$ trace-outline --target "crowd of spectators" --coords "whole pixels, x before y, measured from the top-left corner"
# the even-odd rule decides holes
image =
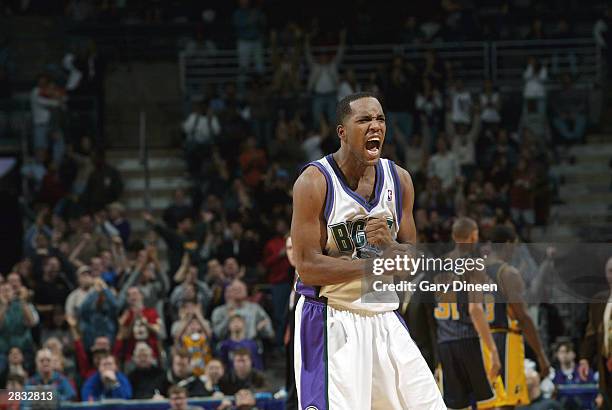
[[[547,224],[558,185],[549,168],[561,155],[553,143],[579,143],[586,131],[587,98],[572,85],[578,74],[572,55],[558,55],[552,63],[529,59],[526,64],[520,121],[505,116],[504,95],[489,81],[468,89],[451,64],[429,49],[420,61],[409,63],[399,55],[372,71],[366,81],[358,81],[352,68],[342,60],[347,41],[364,41],[366,13],[355,12],[356,23],[346,22],[348,29],[329,36],[315,21],[308,29],[292,21],[270,30],[275,18],[242,0],[231,19],[240,58],[240,75],[222,88],[206,87],[180,126],[184,136],[185,159],[192,184],[189,191],[178,189],[162,215],[147,213],[129,218],[121,199],[123,186],[121,174],[109,164],[90,136],[68,139],[63,135],[62,114],[70,109],[71,94],[87,81],[87,73],[69,56],[62,61],[66,77],[60,86],[51,75],[41,75],[31,93],[33,121],[32,159],[21,168],[31,194],[32,223],[24,236],[23,257],[9,273],[0,276],[0,382],[3,386],[53,386],[63,400],[96,401],[109,398],[169,399],[173,408],[186,408],[186,397],[235,395],[235,403],[225,400],[219,409],[254,408],[254,392],[275,389],[266,371],[272,358],[284,347],[288,302],[294,277],[284,246],[291,216],[291,186],[302,165],[337,149],[339,142],[335,134],[335,102],[356,90],[377,92],[386,111],[387,133],[383,155],[409,170],[415,184],[415,218],[419,242],[449,241],[453,218],[461,214],[477,220],[483,233],[496,224],[515,225],[523,241],[530,241],[533,226]],[[539,38],[568,36],[571,28],[559,21],[555,30],[536,18],[522,34],[508,19],[517,6],[496,6],[469,31],[464,28],[476,20],[476,12],[453,1],[442,1],[438,11],[398,22],[404,43],[431,43],[447,39],[468,40],[495,33],[501,38]],[[159,2],[146,10],[122,8],[123,2],[72,1],[64,11],[76,21],[134,22],[182,21],[188,6],[179,13]],[[553,384],[567,384],[578,379],[572,343],[561,343],[555,352],[559,367]],[[529,391],[534,400],[550,400],[536,380]],[[564,87],[549,94],[546,85],[550,75],[561,79]],[[145,221],[147,233],[136,238],[132,228],[136,221]],[[197,14],[213,25],[215,12]],[[569,72],[559,71],[560,60],[569,60]],[[330,45],[325,52],[313,53],[313,45]],[[14,14],[29,13],[9,5],[3,8]],[[265,44],[270,47],[269,62],[261,54]],[[271,76],[264,75],[263,64],[273,67]],[[303,61],[309,70],[304,77]]]

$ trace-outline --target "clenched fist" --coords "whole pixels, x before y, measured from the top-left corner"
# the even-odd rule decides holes
[[[385,219],[376,217],[377,218],[371,218],[367,220],[365,228],[366,238],[368,243],[377,247],[384,250],[395,242],[392,237],[391,233],[386,220]]]

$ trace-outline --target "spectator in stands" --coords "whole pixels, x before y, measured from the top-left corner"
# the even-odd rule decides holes
[[[98,151],[94,157],[94,163],[95,167],[89,176],[85,190],[82,195],[81,199],[89,210],[97,211],[104,208],[109,204],[118,200],[123,190],[123,183],[121,175],[118,170],[106,162],[104,151]]]
[[[170,410],[204,410],[198,406],[191,406],[187,404],[188,390],[184,386],[178,385],[174,385],[169,388],[168,393],[170,405]]]
[[[561,404],[554,400],[545,398],[540,387],[540,377],[537,371],[533,369],[528,369],[525,371],[526,381],[529,395],[530,405],[522,406],[517,407],[517,410],[563,410],[564,408]]]
[[[52,362],[53,354],[49,349],[43,348],[36,353],[36,372],[32,377],[28,379],[27,384],[29,388],[43,387],[52,389],[56,398],[61,401],[69,401],[76,398],[76,393],[70,381],[64,376],[52,368]]]
[[[172,229],[176,229],[178,221],[183,215],[187,215],[191,213],[192,208],[190,199],[182,188],[177,188],[174,193],[173,200],[164,211],[163,214],[162,219],[167,226]]]
[[[118,202],[114,202],[109,204],[107,208],[108,209],[109,221],[118,232],[123,244],[128,244],[130,239],[131,231],[131,225],[129,221],[125,218],[125,207],[122,203]]]
[[[74,318],[78,318],[78,313],[83,302],[91,290],[93,284],[93,280],[89,266],[83,265],[77,271],[78,287],[72,291],[70,293],[67,297],[65,303],[65,312],[68,317]]]
[[[312,124],[318,123],[321,112],[325,115],[328,122],[335,123],[335,111],[337,99],[337,94],[339,82],[339,75],[338,68],[343,57],[346,44],[346,30],[340,31],[340,41],[335,56],[332,57],[324,53],[319,56],[316,60],[312,53],[309,34],[306,36],[305,49],[306,57],[310,70],[307,89],[312,93]]]
[[[174,276],[174,281],[180,284],[175,287],[170,296],[170,301],[172,306],[175,311],[178,311],[178,309],[185,299],[185,295],[187,291],[187,286],[194,286],[196,290],[195,294],[197,303],[201,305],[204,312],[208,311],[208,308],[211,302],[212,296],[212,291],[206,282],[198,279],[198,270],[196,266],[189,263],[189,253],[184,253],[182,260],[181,265]]]
[[[39,316],[34,306],[28,302],[29,292],[27,288],[22,286],[17,294],[9,283],[2,283],[0,286],[0,354],[3,358],[8,352],[10,347],[18,347],[25,356],[27,361],[33,360],[34,344],[31,329],[39,323]]]
[[[63,304],[69,294],[70,290],[64,278],[59,276],[61,267],[59,259],[54,256],[50,256],[44,263],[43,274],[41,280],[37,282],[34,291],[34,303],[44,325],[48,326],[51,324],[55,307]]]
[[[6,384],[3,384],[3,387],[8,390],[15,391],[21,391],[24,389],[26,380],[25,381],[25,377],[19,374],[9,374],[6,379]],[[19,407],[14,407],[15,410],[19,409]]]
[[[267,162],[265,151],[257,146],[257,142],[256,137],[252,136],[247,138],[245,144],[239,159],[242,180],[249,189],[257,189],[259,186],[266,171]]]
[[[257,338],[263,338],[270,339],[275,336],[272,324],[268,315],[261,306],[255,303],[247,301],[247,287],[241,280],[235,280],[225,289],[225,304],[216,308],[212,314],[212,318],[213,332],[218,339],[225,339],[228,335],[228,329],[229,319],[236,314],[240,315],[245,319],[246,325],[246,337],[250,339]]]
[[[447,113],[446,126],[446,132],[447,136],[451,141],[451,152],[455,155],[463,176],[470,179],[476,166],[476,141],[480,133],[481,123],[477,108],[473,107],[476,113],[469,128],[467,123],[453,121],[452,111]]]
[[[275,324],[275,332],[277,336],[277,345],[281,346],[283,331],[285,327],[286,309],[287,302],[291,291],[292,278],[288,275],[290,265],[286,255],[285,238],[289,230],[289,227],[283,218],[276,220],[274,236],[268,240],[264,247],[263,264],[267,271],[267,281],[271,286],[274,322]]]
[[[337,100],[340,101],[345,97],[351,94],[356,93],[361,91],[361,87],[356,78],[355,73],[353,69],[347,69],[344,73],[338,87]]]
[[[205,238],[207,228],[205,223],[199,222],[194,227],[194,222],[190,214],[182,215],[178,221],[176,230],[173,230],[161,224],[154,219],[152,215],[144,212],[143,217],[148,224],[162,237],[166,244],[167,248],[169,271],[176,272],[180,266],[182,257],[185,251],[190,252],[191,260],[195,263],[199,262],[199,258],[195,251],[199,249]]]
[[[149,345],[153,351],[154,357],[160,358],[159,346],[162,329],[162,322],[155,308],[144,306],[144,299],[140,288],[136,286],[131,286],[127,292],[127,308],[119,319],[120,331],[117,336],[117,340],[115,350],[117,357],[121,362],[127,362],[131,359],[135,347],[138,342],[143,342]]]
[[[188,308],[187,313],[175,327],[175,347],[184,349],[190,354],[190,367],[193,374],[198,377],[204,374],[205,366],[212,358],[212,350],[211,345],[212,333],[209,322],[203,318],[200,306],[190,301],[192,308]]]
[[[473,103],[471,93],[465,88],[462,79],[457,79],[454,84],[454,85],[449,88],[450,104],[450,114],[452,122],[457,125],[468,125],[472,123]]]
[[[263,47],[264,31],[266,23],[266,17],[262,11],[251,6],[249,0],[239,0],[239,9],[235,10],[233,16],[233,24],[236,31],[239,66],[243,76],[250,67],[252,61],[255,69],[261,75],[264,71],[264,54]]]
[[[118,304],[116,298],[105,282],[100,278],[95,278],[93,284],[93,291],[89,293],[83,302],[80,309],[78,318],[85,348],[88,349],[92,346],[95,340],[99,336],[105,336],[114,339],[117,328],[116,322],[118,313]]]
[[[62,369],[61,373],[68,377],[71,382],[76,380],[77,374],[76,364],[70,356],[68,358],[64,353],[64,345],[61,340],[57,337],[52,336],[45,339],[45,342],[43,343],[43,347],[50,350],[53,355],[54,363],[59,359],[62,364]],[[63,340],[69,342],[68,336]]]
[[[245,320],[239,315],[235,315],[230,318],[229,325],[229,337],[219,343],[218,348],[219,356],[225,366],[230,367],[233,361],[233,352],[239,349],[247,349],[251,354],[253,365],[253,367],[259,370],[263,370],[263,360],[259,350],[260,350],[255,340],[245,338]]]
[[[545,64],[534,57],[529,57],[528,59],[527,66],[523,74],[524,84],[523,94],[524,102],[524,106],[523,113],[530,112],[534,112],[542,116],[546,114],[546,83],[548,79],[548,72]]]
[[[562,76],[562,89],[552,95],[552,123],[556,131],[562,137],[560,142],[568,144],[580,142],[584,136],[586,130],[587,120],[586,112],[587,106],[586,96],[584,92],[575,88],[570,76],[566,74]]]
[[[118,298],[119,306],[123,307],[131,287],[137,287],[143,297],[143,303],[146,308],[153,308],[158,307],[160,301],[165,298],[170,287],[169,278],[162,271],[162,267],[157,255],[157,247],[150,245],[142,252],[146,252],[146,259],[141,259],[132,270],[124,275],[123,279],[125,280],[121,288]]]
[[[256,256],[254,246],[255,244],[244,235],[244,229],[242,223],[236,219],[229,222],[229,237],[223,241],[218,250],[217,257],[224,261],[224,265],[225,275],[231,280],[239,276],[240,265],[249,264],[255,264]]]
[[[235,405],[230,400],[226,399],[222,401],[221,405],[216,410],[260,410],[256,405],[256,401],[255,396],[251,390],[247,389],[241,389],[235,393]]]
[[[87,213],[80,216],[76,229],[68,239],[69,244],[71,251],[69,258],[71,262],[78,267],[82,266],[88,261],[98,256],[104,251],[110,249],[108,238],[103,234],[96,231],[95,222],[92,215]],[[97,275],[97,272],[91,272]]]
[[[178,385],[186,389],[189,397],[199,397],[206,396],[206,390],[200,378],[194,375],[190,367],[190,362],[191,356],[189,352],[183,349],[174,349],[172,355],[172,362],[171,369],[168,370],[166,378],[166,383],[168,392],[167,397],[171,395],[170,386],[174,385]]]
[[[157,395],[159,396],[163,390],[165,382],[165,373],[163,369],[155,365],[155,360],[153,356],[153,351],[149,345],[143,342],[138,342],[134,349],[133,360],[135,367],[127,375],[133,391],[132,399],[148,399],[153,398]]]
[[[193,177],[198,177],[201,173],[201,163],[203,159],[209,158],[211,149],[221,132],[221,126],[218,118],[212,110],[208,101],[202,101],[193,104],[193,111],[182,124],[182,129],[185,136],[185,149],[186,159],[189,171]]]
[[[28,373],[25,368],[25,361],[23,353],[19,347],[13,346],[8,351],[7,358],[7,362],[0,373],[0,386],[5,386],[9,375],[19,375],[25,379],[28,377]]]
[[[428,172],[428,177],[438,177],[441,182],[443,190],[448,191],[453,189],[458,178],[461,174],[459,163],[455,154],[448,150],[447,141],[443,138],[439,138],[437,142],[437,152],[429,159]]]
[[[564,72],[574,77],[578,74],[577,67],[577,62],[576,53],[569,51],[563,56],[558,53],[553,54],[552,58],[551,69],[553,75],[558,76]],[[557,21],[557,25],[552,37],[561,40],[566,40],[575,38],[572,28],[564,17],[562,17]],[[567,68],[562,70],[560,67],[560,60],[565,57]]]
[[[67,317],[67,319],[72,337],[74,341],[74,352],[77,363],[78,371],[81,380],[85,380],[94,374],[97,370],[100,360],[111,352],[111,343],[109,338],[105,336],[100,336],[96,338],[90,350],[91,354],[91,360],[81,340],[81,336],[78,330],[78,323],[75,318]]]
[[[404,142],[408,143],[413,131],[413,119],[412,114],[415,104],[415,92],[412,78],[416,71],[413,66],[404,62],[401,57],[395,56],[392,62],[389,75],[389,80],[384,88],[384,102],[387,120],[387,123],[392,125],[387,127],[386,140],[395,143],[395,137],[398,128],[404,138]]]
[[[100,359],[97,372],[85,381],[81,391],[81,397],[82,401],[99,401],[105,399],[132,399],[132,388],[127,376],[118,370],[115,358],[110,354]]]
[[[256,389],[260,390],[266,387],[267,383],[263,375],[258,370],[254,369],[253,370],[251,356],[249,350],[244,349],[240,349],[234,352],[232,369],[225,377],[223,384],[224,388],[223,393],[228,395],[232,395],[242,389]]]
[[[562,386],[584,384],[584,383],[593,384],[597,384],[591,368],[585,381],[581,379],[578,367],[575,360],[576,356],[573,345],[570,341],[564,341],[557,344],[555,353],[558,364],[555,367],[555,374],[552,381],[558,391]],[[558,394],[558,401],[562,404],[564,409],[581,409],[590,407],[595,395],[573,394],[570,392],[562,393]]]
[[[51,80],[47,74],[40,74],[38,78],[36,87],[31,91],[30,100],[32,112],[33,128],[33,147],[35,150],[40,149],[46,149],[48,146],[48,136],[51,127],[52,113],[51,109],[56,109],[61,107],[63,103],[61,98],[53,92]]]
[[[34,153],[34,157],[27,158],[21,169],[21,174],[26,180],[29,189],[36,195],[40,191],[44,177],[47,171],[46,163],[47,161],[47,154],[45,149],[36,149]]]
[[[496,129],[501,121],[501,107],[502,107],[500,95],[498,91],[494,89],[493,84],[488,78],[484,83],[483,90],[480,95],[480,118],[484,129],[485,128],[492,128]]]
[[[208,396],[218,397],[223,395],[222,388],[221,384],[225,373],[225,368],[223,364],[220,360],[214,358],[208,362],[206,366],[204,375],[200,377],[204,384]]]
[[[535,223],[535,217],[533,207],[534,205],[533,200],[534,178],[532,170],[527,163],[525,159],[521,158],[518,163],[513,175],[512,182],[510,189],[510,208],[513,219],[517,224],[519,229],[522,233],[524,239],[529,240],[530,236],[531,228]]]
[[[419,115],[421,131],[424,135],[427,127],[430,135],[435,138],[440,128],[441,118],[443,111],[443,100],[438,88],[433,87],[432,82],[428,79],[424,79],[423,81],[421,90],[417,93],[415,107]],[[428,145],[428,152],[433,147],[434,141],[432,140]]]

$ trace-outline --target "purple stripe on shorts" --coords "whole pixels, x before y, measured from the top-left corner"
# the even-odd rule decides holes
[[[301,327],[300,331],[301,357],[300,400],[303,409],[313,407],[319,410],[328,410],[327,373],[327,335],[326,322],[327,308],[325,304],[317,301],[305,300],[302,310]]]
[[[403,326],[407,331],[409,331],[408,327],[404,319],[401,315],[398,310],[395,310],[394,312]]]

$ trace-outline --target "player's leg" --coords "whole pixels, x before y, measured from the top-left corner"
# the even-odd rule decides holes
[[[320,410],[329,410],[328,399],[328,394],[326,356],[326,307],[323,303],[306,300],[302,295],[296,304],[295,315],[294,358],[295,377],[298,396],[298,409],[305,409],[311,407]]]
[[[470,352],[461,351],[461,341],[456,341],[438,344],[438,356],[442,370],[442,391],[444,401],[450,409],[461,409],[470,407],[472,388],[470,384],[470,375],[466,372],[465,360],[470,360],[470,357],[464,357],[463,355]]]
[[[372,342],[374,337],[369,317],[328,307],[327,321],[329,400],[330,410],[371,410],[370,404],[372,397],[372,382],[373,374],[372,370],[373,356]]]
[[[386,342],[391,366],[385,369],[386,382],[385,390],[389,396],[396,395],[402,409],[442,410],[447,408],[433,376],[426,362],[412,339],[402,318],[395,312],[384,313],[384,327],[388,338]]]

